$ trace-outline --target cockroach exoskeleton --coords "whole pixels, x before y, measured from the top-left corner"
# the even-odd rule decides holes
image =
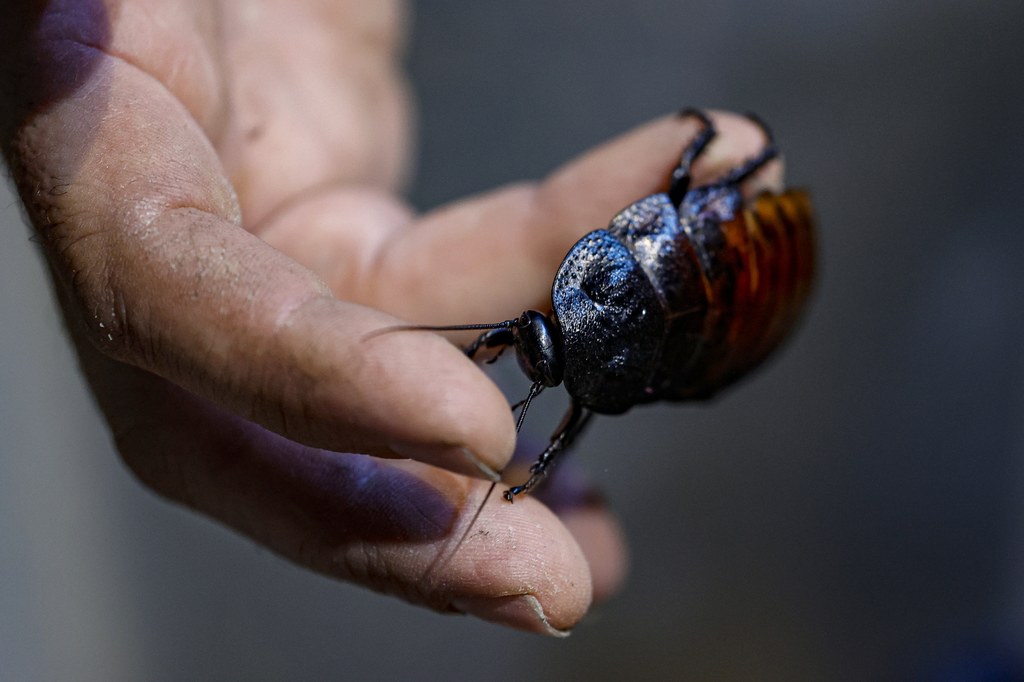
[[[769,130],[757,117],[749,116],[763,131],[767,142],[759,153],[714,182],[691,188],[691,166],[717,134],[712,122],[701,110],[684,109],[679,115],[698,118],[703,128],[684,150],[679,165],[672,173],[668,191],[642,198],[615,215],[608,227],[585,234],[564,257],[552,284],[552,314],[527,309],[517,318],[493,324],[406,327],[435,331],[486,330],[464,350],[472,358],[481,348],[500,349],[513,346],[520,367],[532,383],[517,421],[519,430],[531,402],[543,389],[564,384],[571,401],[567,414],[531,468],[528,480],[505,491],[506,501],[531,490],[543,478],[556,457],[574,442],[594,414],[621,414],[636,405],[659,401],[683,401],[709,398],[753,370],[790,334],[804,307],[814,278],[815,240],[810,200],[804,190],[764,193],[745,203],[739,186],[779,154]]]

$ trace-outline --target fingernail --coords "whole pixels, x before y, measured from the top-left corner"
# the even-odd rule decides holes
[[[474,453],[467,448],[417,443],[391,443],[388,448],[398,455],[422,462],[444,467],[467,475],[482,477],[492,482],[500,480],[500,474],[484,462]]]
[[[461,448],[463,455],[484,477],[493,482],[501,481],[501,475],[481,460],[473,452],[466,448]]]
[[[527,594],[491,598],[469,597],[453,600],[452,607],[460,611],[494,623],[559,638],[568,637],[572,630],[560,630],[550,624],[539,601],[534,596]]]

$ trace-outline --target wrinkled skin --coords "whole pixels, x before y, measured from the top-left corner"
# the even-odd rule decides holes
[[[581,619],[593,601],[614,592],[625,574],[625,550],[616,522],[591,494],[569,495],[555,514],[533,497],[509,505],[493,498],[466,534],[492,473],[510,460],[516,435],[506,399],[451,342],[429,333],[367,334],[402,321],[445,323],[502,320],[527,308],[548,309],[552,274],[574,240],[638,198],[664,188],[681,148],[696,131],[695,121],[668,116],[643,126],[570,162],[540,183],[509,186],[416,216],[397,195],[408,162],[410,104],[396,60],[403,38],[403,8],[399,3],[326,0],[41,0],[8,4],[0,36],[3,152],[53,275],[54,287],[85,373],[125,462],[144,483],[170,499],[211,516],[305,567],[444,611],[462,611],[521,629],[561,635]],[[706,181],[756,151],[763,142],[757,129],[740,117],[716,113],[721,136],[696,167],[696,182]],[[748,187],[781,187],[781,166],[776,162]]]

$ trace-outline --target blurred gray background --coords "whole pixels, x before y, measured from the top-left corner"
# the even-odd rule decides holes
[[[457,617],[443,617],[299,570],[261,549],[144,491],[119,464],[60,332],[40,262],[9,192],[0,201],[0,680],[470,679],[963,680],[1024,679],[1024,303],[1022,190],[1024,183],[1024,3],[863,0],[857,3],[645,0],[588,2],[437,0],[417,4],[408,64],[422,111],[420,161],[411,197],[420,208],[516,179],[541,176],[573,154],[640,122],[687,104],[755,111],[772,124],[788,159],[791,183],[813,189],[822,233],[823,278],[805,326],[768,370],[709,407],[650,408],[598,422],[574,455],[605,488],[631,537],[633,570],[625,589],[563,641],[552,641]]]

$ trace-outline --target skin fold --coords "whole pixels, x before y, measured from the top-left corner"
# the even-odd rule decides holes
[[[157,493],[218,520],[305,567],[442,611],[468,612],[506,625],[553,635],[563,634],[620,585],[626,570],[625,545],[613,516],[590,495],[567,494],[581,503],[546,506],[531,496],[510,506],[494,496],[469,528],[493,473],[509,463],[516,440],[506,397],[450,341],[429,333],[370,334],[403,322],[434,324],[505,319],[526,308],[548,309],[552,274],[574,241],[638,198],[663,189],[696,122],[671,115],[651,121],[570,161],[541,182],[510,185],[417,215],[399,197],[411,145],[409,96],[399,66],[405,19],[402,3],[325,0],[60,0],[10,3],[0,33],[0,120],[4,156],[42,249],[82,367],[127,466]],[[695,182],[710,180],[760,149],[762,134],[741,116],[712,112],[721,135],[695,167]],[[781,187],[781,164],[775,162],[750,183],[747,192]]]

